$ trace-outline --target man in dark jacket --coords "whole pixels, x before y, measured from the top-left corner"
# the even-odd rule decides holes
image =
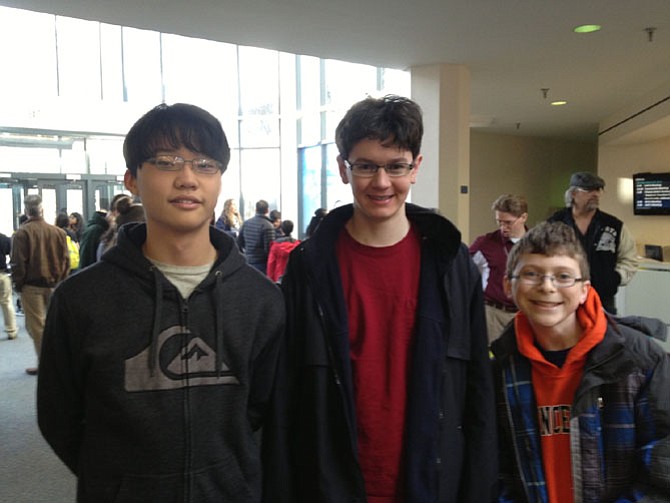
[[[255,216],[244,222],[240,230],[237,240],[239,248],[243,251],[250,265],[265,274],[267,270],[267,262],[271,245],[276,237],[276,230],[272,221],[268,216],[269,206],[266,200],[259,200],[256,204],[256,212]]]
[[[287,337],[284,356],[278,372],[272,422],[264,431],[264,499],[268,502],[305,503],[397,502],[486,503],[494,497],[497,465],[493,389],[488,357],[481,279],[454,225],[436,213],[405,202],[423,160],[420,151],[423,128],[419,105],[402,97],[388,96],[382,99],[367,99],[352,106],[336,130],[339,172],[343,183],[351,184],[354,202],[331,211],[323,220],[315,234],[292,251],[282,285],[287,305]]]
[[[577,172],[571,176],[570,185],[565,194],[566,208],[560,210],[549,218],[550,222],[560,221],[572,227],[584,248],[591,272],[591,283],[597,292],[605,309],[612,314],[616,314],[615,297],[619,286],[626,285],[632,278],[637,270],[638,264],[635,241],[625,224],[619,219],[599,209],[600,198],[604,190],[605,182],[601,177],[589,172]]]
[[[120,229],[117,244],[101,257],[101,261],[70,277],[55,292],[47,319],[37,392],[38,420],[41,431],[58,456],[78,476],[78,502],[249,503],[261,501],[261,466],[257,432],[262,426],[273,383],[280,336],[283,331],[285,313],[280,290],[246,263],[231,237],[209,225],[221,187],[221,176],[230,160],[230,150],[220,122],[204,110],[188,104],[162,105],[151,110],[132,127],[123,143],[126,162],[125,186],[133,195],[141,197],[147,223],[129,223]]]

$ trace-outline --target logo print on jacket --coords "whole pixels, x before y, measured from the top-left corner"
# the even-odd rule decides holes
[[[596,246],[596,251],[603,251],[607,252],[616,253],[616,239],[617,233],[615,229],[610,226],[606,226]]]
[[[151,353],[149,347],[125,361],[125,389],[130,392],[141,391],[178,389],[189,386],[197,386],[231,384],[239,384],[238,380],[226,364],[222,362],[219,375],[217,375],[215,350],[199,337],[189,332],[185,327],[175,326],[162,331],[158,337],[158,348],[154,370],[152,376],[149,362]]]

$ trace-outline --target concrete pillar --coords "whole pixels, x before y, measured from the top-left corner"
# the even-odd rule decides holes
[[[422,149],[424,160],[418,176],[417,182],[412,190],[412,202],[427,207],[436,208],[456,225],[462,233],[464,242],[469,243],[469,193],[470,137],[470,73],[468,68],[462,65],[442,64],[411,67],[412,98],[423,108],[424,126]]]

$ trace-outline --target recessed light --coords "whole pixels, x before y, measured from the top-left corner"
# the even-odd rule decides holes
[[[566,105],[567,103],[567,101],[562,100],[558,100],[556,101],[552,101],[551,104],[553,106],[559,106]]]
[[[581,25],[574,28],[573,31],[576,33],[590,33],[595,32],[601,30],[601,25],[593,24],[584,24],[586,25]]]

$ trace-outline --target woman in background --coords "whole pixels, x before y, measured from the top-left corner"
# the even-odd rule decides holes
[[[214,225],[221,230],[236,238],[243,221],[236,205],[235,200],[231,198],[226,200],[221,214]]]

